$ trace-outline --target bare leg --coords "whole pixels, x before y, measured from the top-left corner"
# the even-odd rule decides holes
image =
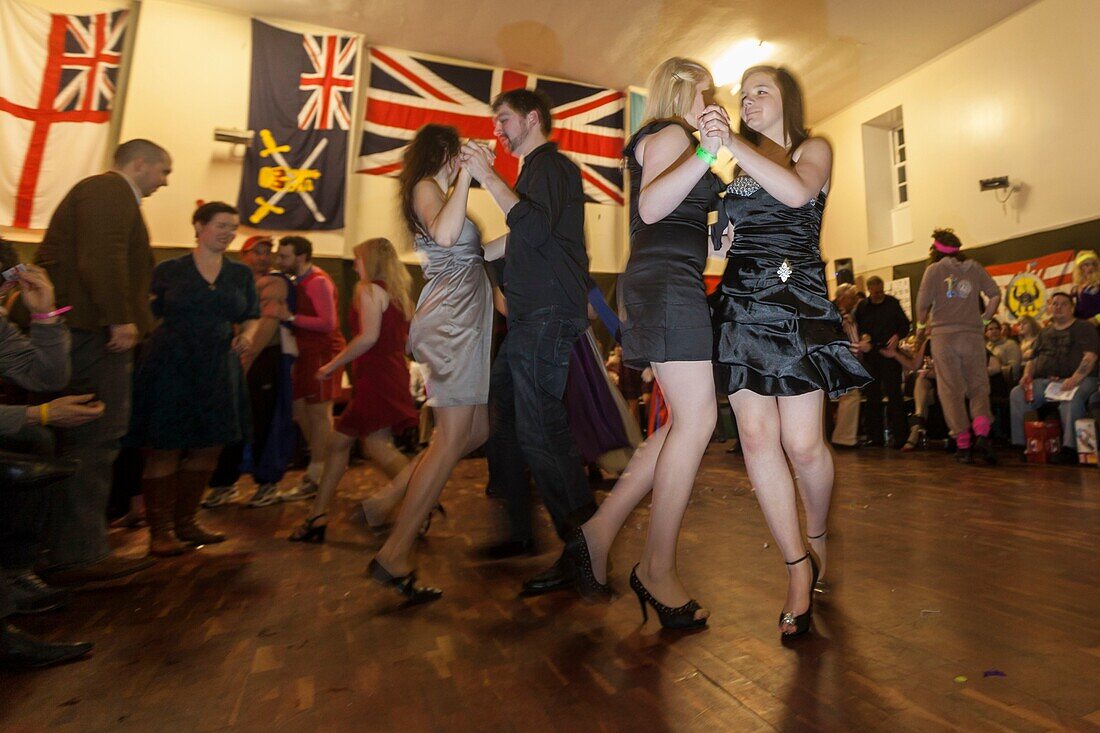
[[[796,561],[805,554],[797,512],[794,483],[782,448],[779,405],[776,397],[758,395],[748,390],[741,390],[730,396],[730,402],[736,416],[748,474],[768,526],[786,562]],[[808,562],[788,566],[789,584],[784,610],[799,614],[805,612],[809,604],[812,573]],[[793,627],[783,626],[781,631],[793,631]]]
[[[599,582],[605,583],[607,560],[612,543],[626,520],[636,507],[652,489],[655,467],[675,418],[671,417],[657,432],[647,438],[635,451],[626,468],[595,514],[581,527],[592,560],[593,572]]]
[[[164,478],[177,472],[180,468],[182,454],[182,450],[165,450],[151,449],[147,454],[142,475],[143,479]]]
[[[325,514],[340,482],[346,472],[349,460],[350,452],[354,439],[338,431],[332,431],[327,450],[327,456],[324,461],[324,468],[319,485],[317,494],[314,499],[309,516],[312,519]],[[312,522],[314,526],[327,525],[327,516],[320,521]]]
[[[406,463],[403,469],[382,489],[361,502],[364,518],[369,526],[376,527],[385,524],[388,518],[405,497],[410,479],[427,450],[425,450]],[[474,410],[469,438],[462,452],[463,456],[482,446],[488,431],[488,405],[477,405]]]
[[[395,476],[379,491],[361,502],[364,518],[369,526],[376,527],[384,524],[405,496],[409,482],[423,454],[422,452],[406,463],[399,473]]]
[[[311,440],[312,434],[312,427],[307,409],[307,403],[305,399],[299,398],[292,401],[292,416],[294,421],[298,426],[302,433],[307,445],[312,446]],[[311,461],[314,459],[311,454]]]
[[[431,444],[423,453],[410,480],[406,497],[401,507],[393,529],[376,558],[391,575],[400,576],[411,572],[414,564],[412,553],[422,523],[436,505],[441,491],[458,461],[469,449],[470,444],[482,444],[487,437],[487,421],[480,417],[485,414],[483,406],[454,406],[435,409],[436,427]]]
[[[364,452],[387,477],[391,480],[401,473],[408,465],[409,459],[395,447],[392,430],[387,428],[368,435],[362,441]]]
[[[716,413],[711,365],[704,362],[670,362],[653,366],[670,407],[670,420],[636,450],[626,469],[595,515],[581,527],[593,562],[593,570],[598,581],[606,582],[607,556],[613,540],[632,511],[652,489],[653,495],[650,523],[643,560],[639,567],[639,579],[664,604],[676,607],[690,601],[676,574],[676,542],[701,458],[714,428]],[[704,618],[708,612],[701,610],[695,617]]]
[[[833,456],[826,446],[823,435],[823,391],[793,397],[778,397],[778,404],[783,448],[797,477],[796,483],[806,515],[806,534],[808,538],[825,534],[834,480]],[[827,559],[827,536],[809,540],[819,562],[819,579],[824,577]]]
[[[315,482],[319,481],[323,473],[329,442],[333,432],[333,422],[332,401],[317,403],[304,403],[305,418],[304,423],[309,425],[308,431],[304,431],[310,448],[311,458],[306,473],[306,477]]]
[[[712,366],[709,362],[668,362],[652,366],[666,397],[671,415],[682,417],[673,420],[655,465],[650,520],[643,557],[638,569],[638,577],[650,592],[667,606],[678,607],[692,599],[682,586],[676,570],[676,547],[683,516],[687,507],[701,459],[714,430],[717,416]],[[694,614],[696,619],[708,617],[709,611],[701,609]]]
[[[208,447],[188,450],[186,455],[180,463],[179,470],[212,473],[215,469],[217,465],[218,459],[222,450],[222,446]]]

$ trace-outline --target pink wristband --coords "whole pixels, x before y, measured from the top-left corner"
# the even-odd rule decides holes
[[[31,318],[35,320],[44,320],[61,315],[71,310],[73,306],[65,306],[46,313],[35,313],[31,314]]]

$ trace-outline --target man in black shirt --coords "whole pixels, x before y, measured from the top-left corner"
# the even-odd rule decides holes
[[[588,258],[584,243],[584,196],[579,169],[546,140],[550,130],[550,103],[542,93],[520,89],[503,93],[493,102],[494,132],[510,153],[524,159],[514,191],[493,171],[491,154],[481,143],[467,143],[463,150],[463,163],[505,213],[509,229],[501,287],[507,303],[508,332],[494,362],[490,379],[490,471],[494,488],[507,498],[511,538],[496,549],[499,557],[533,551],[529,485],[525,469],[529,467],[560,538],[594,514],[595,504],[568,422],[563,400],[572,347],[587,327],[587,288]],[[524,593],[535,594],[571,586],[573,570],[563,555],[550,569],[524,582]]]
[[[1090,397],[1097,392],[1097,363],[1100,350],[1100,336],[1092,323],[1074,317],[1074,301],[1068,294],[1059,292],[1051,295],[1047,307],[1051,318],[1049,324],[1039,334],[1032,349],[1033,357],[1025,363],[1024,372],[1018,385],[1010,393],[1012,444],[1019,446],[1025,445],[1024,421],[1027,410],[1036,410],[1049,401],[1048,390],[1052,396],[1060,392],[1069,393],[1076,389],[1071,399],[1058,401],[1063,431],[1063,461],[1076,462],[1076,450],[1075,421],[1085,416]]]
[[[875,275],[867,280],[868,298],[858,302],[853,315],[861,338],[861,351],[865,351],[863,364],[873,379],[863,390],[867,405],[864,420],[869,445],[883,445],[882,402],[883,391],[887,395],[892,447],[900,447],[908,435],[907,420],[902,389],[902,369],[899,362],[880,353],[882,349],[892,350],[909,331],[910,322],[897,299],[885,293],[883,280]]]

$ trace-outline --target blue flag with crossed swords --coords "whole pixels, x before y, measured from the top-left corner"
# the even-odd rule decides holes
[[[326,230],[343,228],[348,138],[359,38],[352,36],[292,33],[253,19],[251,86],[248,124],[254,135],[246,153],[238,202],[243,225],[261,229],[286,230]]]

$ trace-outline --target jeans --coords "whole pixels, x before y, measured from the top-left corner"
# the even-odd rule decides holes
[[[889,401],[887,407],[891,440],[894,445],[899,445],[905,441],[908,434],[908,424],[902,387],[902,367],[896,360],[884,357],[877,352],[868,352],[864,358],[864,365],[873,380],[863,388],[867,411],[864,416],[864,424],[869,441],[878,444],[884,441],[882,397],[884,392]]]
[[[67,481],[59,484],[47,522],[45,568],[59,569],[93,563],[111,554],[107,539],[106,512],[110,496],[113,464],[118,453],[120,440],[127,431],[130,419],[133,352],[114,353],[107,350],[107,329],[97,332],[72,330],[72,379],[66,392],[70,394],[93,394],[106,405],[105,415],[76,428],[57,429],[58,457],[79,460],[79,470]]]
[[[526,470],[530,471],[559,536],[564,538],[572,528],[584,522],[595,512],[596,506],[574,439],[569,429],[566,410],[562,400],[568,374],[571,349],[589,324],[583,319],[559,317],[557,306],[539,310],[522,320],[510,321],[508,332],[493,363],[490,379],[490,435],[487,450],[491,480],[495,492],[506,500],[512,540],[529,540],[533,534],[530,494]]]
[[[1097,379],[1093,377],[1085,377],[1080,383],[1073,399],[1065,402],[1057,402],[1063,429],[1063,447],[1076,449],[1075,420],[1086,417],[1088,402],[1097,390]],[[1026,400],[1023,387],[1018,385],[1010,392],[1010,400],[1012,431],[1012,444],[1019,446],[1025,446],[1024,413],[1029,410],[1037,410],[1049,401],[1045,397],[1045,390],[1053,380],[1037,377],[1033,382],[1033,398],[1030,402]]]
[[[13,491],[0,494],[3,505],[0,509],[0,568],[6,571],[20,571],[31,570],[35,565],[52,496],[58,490],[54,485],[29,491]],[[24,427],[17,434],[0,437],[0,449],[37,456],[47,460],[56,455],[56,445],[53,433],[49,428],[34,425]]]

